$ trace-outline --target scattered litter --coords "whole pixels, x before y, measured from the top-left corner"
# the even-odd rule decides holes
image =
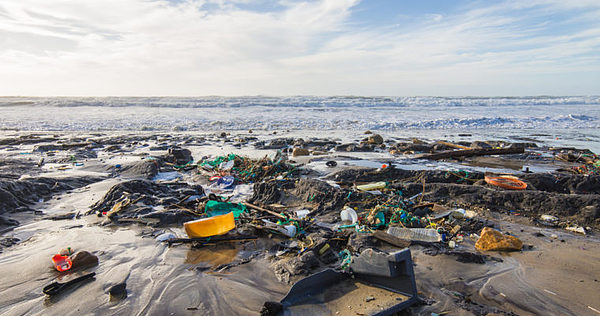
[[[586,231],[584,227],[578,226],[570,226],[565,228],[566,230],[574,232],[581,234],[586,235]]]
[[[235,228],[234,213],[230,212],[223,215],[219,215],[200,219],[184,223],[184,227],[187,234],[190,238],[203,237],[207,237],[224,234],[231,230]]]
[[[356,188],[357,190],[364,191],[373,191],[381,189],[383,189],[387,186],[386,182],[374,182],[376,183],[372,183],[361,185],[357,185]]]
[[[66,255],[57,254],[52,257],[52,262],[54,266],[59,272],[63,272],[69,270],[72,266],[72,262],[70,258]]]
[[[85,281],[93,280],[96,273],[93,272],[63,283],[54,282],[46,286],[42,290],[44,294],[51,296],[59,294],[64,291],[77,285],[79,285]]]
[[[412,241],[431,242],[442,242],[442,236],[436,229],[416,228],[388,227],[387,233],[398,238]]]
[[[177,238],[177,236],[171,233],[163,233],[155,238],[157,241],[162,242]]]

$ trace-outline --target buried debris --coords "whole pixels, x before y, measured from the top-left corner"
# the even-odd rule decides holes
[[[261,311],[261,315],[297,314],[335,314],[339,311],[351,308],[353,315],[392,315],[401,311],[417,302],[418,298],[410,250],[406,249],[390,254],[378,253],[368,248],[356,257],[352,257],[352,261],[349,266],[350,273],[337,271],[330,269],[314,274],[295,283],[284,298],[279,302],[266,302]]]
[[[92,273],[87,274],[67,282],[63,283],[54,282],[46,286],[42,290],[44,294],[51,296],[57,295],[69,289],[82,284],[86,281],[93,280],[96,273],[92,271]]]
[[[486,183],[499,187],[512,190],[524,190],[528,187],[526,183],[513,176],[499,176],[485,175],[484,179]]]

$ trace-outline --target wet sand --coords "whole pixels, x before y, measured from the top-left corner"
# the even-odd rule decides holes
[[[174,225],[156,228],[136,224],[112,226],[100,226],[104,218],[83,214],[115,184],[124,181],[123,177],[111,175],[111,166],[139,161],[142,153],[162,154],[166,151],[148,151],[148,147],[162,144],[152,134],[135,145],[127,147],[131,140],[123,141],[123,152],[97,151],[97,158],[81,159],[83,166],[59,162],[46,162],[39,168],[32,166],[20,171],[27,178],[42,175],[59,181],[66,177],[98,177],[100,181],[52,194],[46,199],[30,205],[31,210],[42,211],[43,215],[37,215],[31,211],[5,214],[21,224],[4,232],[1,237],[19,238],[18,244],[3,248],[0,257],[0,315],[116,314],[139,315],[257,315],[265,301],[276,301],[283,297],[292,284],[278,281],[273,269],[273,253],[269,250],[276,241],[263,237],[256,241],[237,242],[195,249],[188,245],[168,246],[153,239],[162,232],[171,232],[181,237],[186,236],[181,226]],[[490,312],[509,315],[600,315],[597,298],[600,291],[600,241],[593,231],[585,237],[562,229],[534,226],[528,218],[491,212],[479,212],[479,217],[488,219],[500,230],[510,232],[524,242],[526,248],[519,252],[490,252],[484,253],[500,260],[488,260],[483,264],[457,262],[455,255],[443,253],[433,256],[430,248],[416,245],[411,246],[418,291],[428,304],[412,307],[408,313],[416,315],[446,312],[450,315],[485,315]],[[377,166],[394,157],[384,152],[350,152],[298,158],[316,172],[333,172],[349,168],[361,168]],[[190,144],[181,143],[196,157],[234,152],[256,158],[276,153],[274,149],[259,150],[245,145],[236,146],[208,137],[206,141],[193,138]],[[50,257],[64,247],[92,252],[99,257],[99,266],[72,273],[59,273],[51,266]],[[88,272],[96,272],[96,279],[57,297],[49,298],[42,294],[41,288],[55,280],[63,282]],[[46,160],[57,158],[33,151],[36,144],[16,144],[0,148],[1,157],[36,163],[43,155]],[[112,300],[107,293],[110,287],[125,280],[128,296],[121,300]],[[513,164],[504,164],[495,159],[492,163],[479,161],[472,164],[485,168],[516,169]],[[465,241],[458,244],[456,251],[475,252],[474,241],[465,236]],[[74,211],[84,216],[58,221],[48,220],[45,216],[65,214]],[[42,137],[49,137],[48,143],[72,139],[75,135],[61,135],[57,138],[43,132]],[[349,313],[348,300],[331,303],[343,314]],[[247,263],[236,265],[219,272],[213,270],[222,265],[246,259],[251,258]],[[557,161],[555,165],[539,164],[539,168],[557,168],[566,165]],[[338,160],[338,166],[329,169],[324,163],[330,159]],[[183,174],[183,182],[195,182],[193,175]],[[415,162],[399,160],[399,164],[415,166]],[[56,155],[64,154],[67,160],[72,153],[59,150]],[[107,144],[119,142],[112,139],[106,135]],[[268,140],[274,136],[263,134],[258,136]],[[431,168],[448,165],[431,163]],[[383,245],[382,249],[393,251],[392,247]],[[169,143],[178,142],[164,136]],[[303,276],[294,276],[293,281]]]

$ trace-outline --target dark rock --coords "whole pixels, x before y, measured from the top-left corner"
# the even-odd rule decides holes
[[[334,147],[335,151],[352,151],[354,147],[354,144],[350,143],[346,144],[343,144],[337,145]],[[349,150],[349,148],[352,148],[352,150]]]
[[[382,136],[378,134],[374,134],[370,136],[369,136],[367,140],[369,144],[374,144],[378,145],[383,143],[383,141],[384,141]]]
[[[109,293],[111,300],[121,300],[127,297],[126,281],[113,286],[109,289]]]
[[[178,147],[173,147],[169,148],[168,153],[166,160],[172,163],[174,163],[178,165],[183,165],[191,161],[193,161],[193,158],[190,150]]]
[[[74,270],[83,269],[91,267],[98,265],[99,261],[97,256],[94,255],[87,251],[78,251],[70,257],[72,261],[72,269]]]
[[[297,147],[293,149],[292,156],[296,157],[299,156],[306,156],[310,155],[310,152],[306,149]]]
[[[150,179],[154,178],[157,174],[159,169],[159,164],[158,160],[141,160],[143,161],[136,162],[132,164],[124,165],[121,166],[119,174],[124,177],[131,178],[141,178]]]

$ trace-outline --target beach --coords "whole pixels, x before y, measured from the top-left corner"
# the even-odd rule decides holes
[[[441,130],[396,131],[274,130],[256,130],[203,132],[185,131],[3,131],[0,138],[3,167],[3,201],[2,252],[0,262],[2,273],[0,307],[1,314],[69,314],[76,305],[78,313],[126,314],[231,315],[259,314],[264,303],[281,299],[295,281],[329,267],[338,269],[340,262],[336,255],[327,260],[321,257],[305,262],[294,258],[306,258],[290,242],[305,244],[305,240],[267,232],[239,221],[232,234],[259,236],[256,240],[209,244],[199,248],[189,244],[168,244],[155,239],[166,232],[181,238],[187,237],[181,222],[199,217],[181,210],[181,199],[201,191],[232,196],[234,202],[248,201],[287,215],[303,208],[312,212],[310,217],[331,226],[340,223],[340,209],[349,203],[366,215],[371,206],[366,202],[380,197],[355,190],[357,184],[387,181],[383,196],[401,191],[406,198],[421,194],[417,200],[471,211],[474,217],[453,222],[461,226],[461,240],[451,249],[447,243],[410,245],[420,303],[409,308],[408,314],[448,313],[454,315],[595,315],[600,308],[594,298],[600,290],[597,272],[599,240],[595,233],[599,227],[597,175],[583,175],[567,171],[582,165],[582,161],[556,158],[585,154],[584,147],[561,146],[571,142],[597,146],[593,133],[587,134],[588,141],[573,135],[581,130],[549,134],[504,130],[502,136],[494,139],[488,132]],[[238,182],[237,192],[216,190],[205,163],[232,153],[251,162],[285,156],[286,164],[296,170]],[[418,158],[421,153],[455,150],[435,143],[441,140],[470,147],[523,148],[523,154],[485,156],[437,161]],[[64,247],[92,252],[99,260],[98,265],[70,273],[56,272],[49,258]],[[474,246],[481,228],[487,226],[519,238],[525,246],[517,252],[477,250]],[[107,192],[118,192],[122,183],[143,196],[157,196],[143,203],[153,215],[129,209],[112,218],[105,213],[115,206]],[[346,228],[347,241],[329,243],[334,253],[347,248],[355,255],[368,248],[390,253],[399,248]],[[96,272],[95,280],[58,296],[45,296],[40,289],[55,280],[62,282],[89,271]],[[482,181],[484,172],[511,174],[528,183],[528,189],[520,192],[493,187]],[[177,167],[173,148],[187,149],[194,162]],[[302,234],[327,243],[325,231],[311,224]],[[115,300],[108,292],[112,286],[125,282],[127,297]],[[354,314],[358,313],[338,303],[330,314]],[[545,225],[538,219],[546,213],[559,219],[555,225]],[[292,155],[293,148],[306,148],[308,155]],[[585,235],[564,229],[571,226],[583,227]],[[383,141],[368,142],[378,132]],[[186,202],[186,208],[195,207],[197,202]],[[260,212],[249,209],[251,216],[259,216]]]

